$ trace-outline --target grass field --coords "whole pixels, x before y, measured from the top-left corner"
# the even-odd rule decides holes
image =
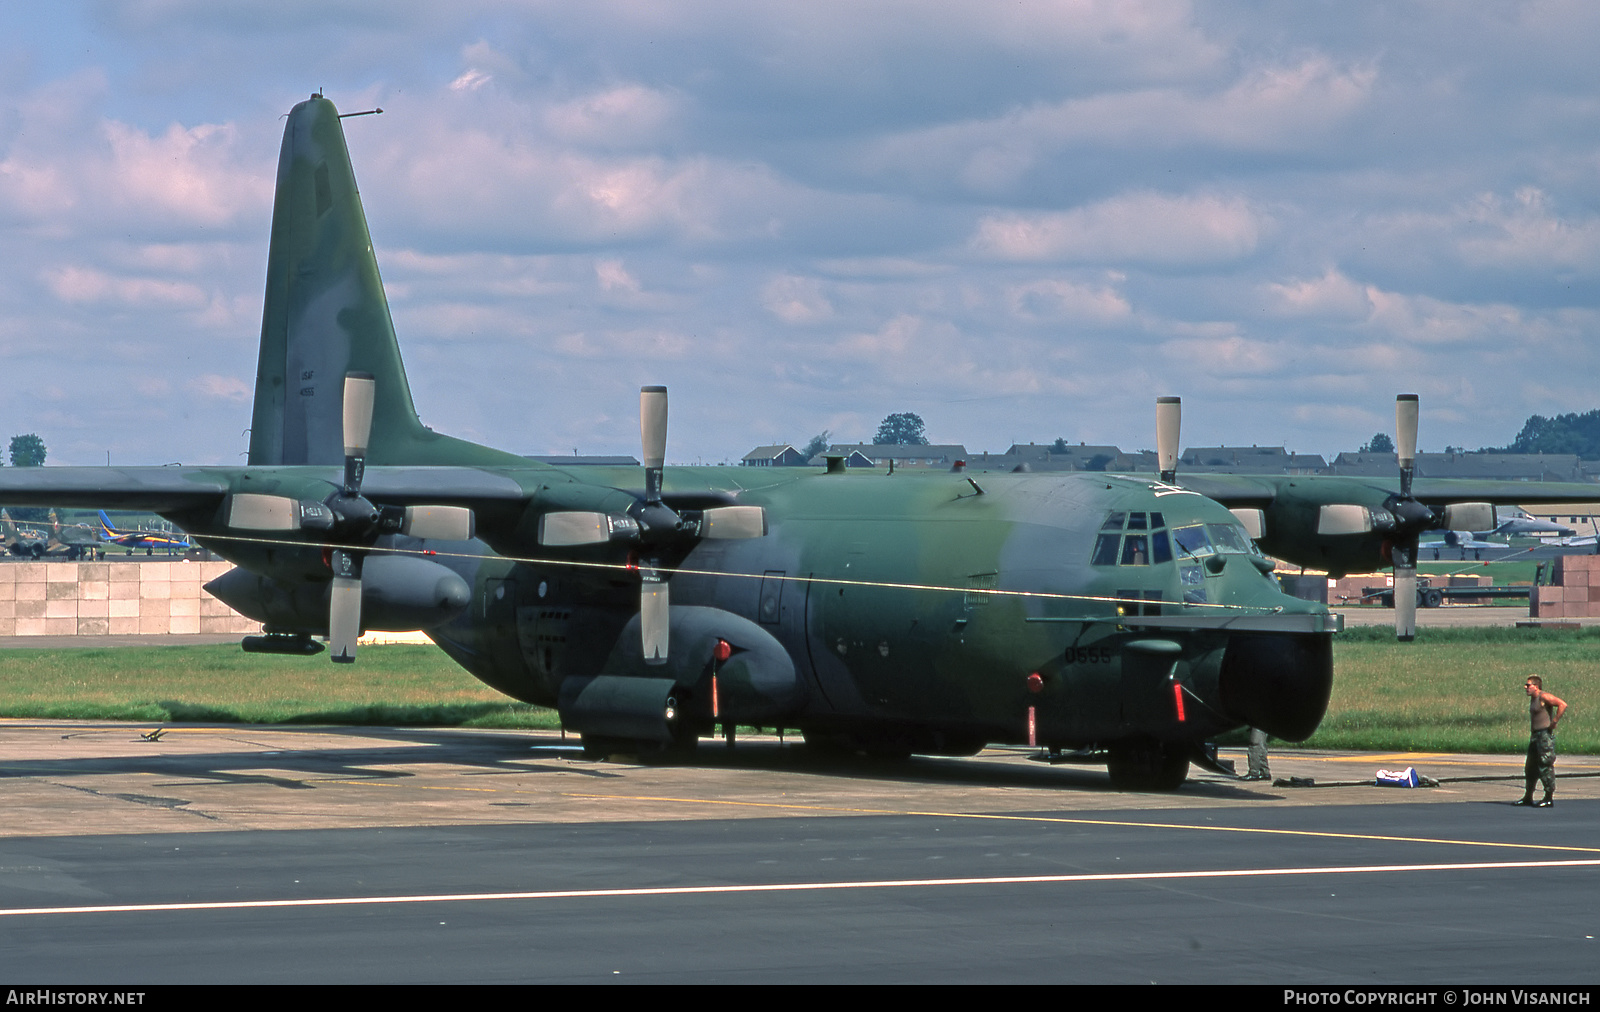
[[[478,682],[433,647],[396,645],[363,649],[358,664],[334,666],[325,655],[303,658],[245,654],[235,645],[213,646],[50,650],[0,649],[0,716],[153,721],[374,724],[498,727],[557,727],[554,712],[511,701]],[[1397,644],[1389,627],[1354,629],[1335,638],[1335,685],[1329,714],[1308,746],[1390,750],[1521,752],[1528,739],[1527,701],[1521,687],[1528,673],[1543,674],[1547,688],[1570,703],[1557,746],[1565,753],[1600,753],[1600,629],[1578,631],[1501,628],[1419,630],[1415,644]]]
[[[1560,752],[1600,754],[1600,629],[1560,630],[1501,628],[1420,629],[1414,644],[1397,644],[1389,627],[1368,627],[1349,630],[1335,638],[1335,685],[1328,715],[1308,745],[1313,747],[1439,751],[1522,752],[1527,746],[1529,724],[1523,682],[1527,674],[1540,673],[1547,689],[1566,701],[1570,708],[1558,734]]]
[[[432,646],[388,645],[363,649],[356,665],[333,665],[325,654],[307,658],[244,653],[237,645],[48,650],[0,649],[0,716],[167,721],[376,724],[444,726],[559,727],[554,712],[514,701],[476,680]]]

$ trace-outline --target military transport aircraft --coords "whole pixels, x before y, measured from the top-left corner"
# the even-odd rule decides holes
[[[989,742],[1100,750],[1117,785],[1168,789],[1181,783],[1201,742],[1243,724],[1299,741],[1318,726],[1332,689],[1331,637],[1341,624],[1323,606],[1282,595],[1251,535],[1281,555],[1330,569],[1415,549],[1417,532],[1442,522],[1429,505],[1457,496],[1351,479],[1319,493],[1303,481],[1212,476],[1176,482],[1177,400],[1158,405],[1163,480],[1107,474],[870,473],[831,460],[827,469],[665,468],[667,391],[647,386],[640,393],[643,468],[563,468],[438,434],[420,424],[413,406],[336,109],[318,94],[291,110],[281,148],[248,465],[243,467],[28,468],[0,471],[0,500],[22,504],[104,505],[157,512],[237,566],[207,589],[266,628],[246,649],[310,654],[327,635],[334,661],[353,662],[361,629],[421,629],[473,675],[516,698],[554,707],[590,749],[688,748],[722,724],[796,728],[816,747],[882,754],[971,754]]]

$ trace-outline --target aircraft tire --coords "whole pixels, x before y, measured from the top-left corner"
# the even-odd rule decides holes
[[[1151,742],[1121,743],[1109,747],[1107,769],[1113,786],[1120,790],[1141,791],[1173,791],[1181,787],[1187,778],[1189,763],[1188,752],[1180,746]]]

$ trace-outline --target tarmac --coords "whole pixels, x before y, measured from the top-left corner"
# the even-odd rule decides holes
[[[796,741],[767,736],[740,737],[736,747],[706,740],[690,762],[665,764],[585,759],[576,743],[547,731],[210,725],[159,726],[91,721],[0,719],[0,772],[6,811],[0,837],[523,823],[573,823],[950,812],[1001,814],[1044,809],[1089,811],[1511,801],[1521,793],[1522,756],[1278,749],[1271,757],[1275,783],[1247,782],[1192,767],[1190,783],[1172,794],[1113,790],[1101,765],[1051,765],[1033,760],[1027,748],[991,748],[969,759],[920,757],[902,762],[820,761]],[[1600,755],[1560,758],[1560,799],[1600,799]],[[1408,768],[1441,782],[1439,788],[1374,788],[1376,771]],[[1244,770],[1243,749],[1221,749],[1220,756]],[[1294,777],[1317,786],[1290,786]]]

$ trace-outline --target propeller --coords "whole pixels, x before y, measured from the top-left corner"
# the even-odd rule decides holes
[[[1353,503],[1326,504],[1320,507],[1317,530],[1319,535],[1367,534],[1375,531],[1385,535],[1389,561],[1394,567],[1394,597],[1397,639],[1405,643],[1414,640],[1417,599],[1416,561],[1420,534],[1429,530],[1477,530],[1493,524],[1494,508],[1490,503],[1474,502],[1452,503],[1437,511],[1413,497],[1419,412],[1418,395],[1401,393],[1396,400],[1396,445],[1400,483],[1399,492],[1389,495],[1379,508]]]
[[[433,540],[470,540],[474,533],[474,516],[469,508],[441,505],[396,506],[376,505],[361,494],[375,402],[376,382],[370,373],[346,373],[342,415],[344,474],[341,487],[321,502],[259,493],[232,494],[226,507],[226,525],[233,529],[290,533],[317,532],[334,545],[326,556],[333,575],[330,592],[329,645],[334,662],[353,663],[361,624],[362,562],[380,536],[395,534]]]
[[[1156,403],[1156,431],[1159,480],[1168,484],[1176,483],[1181,423],[1181,398],[1174,396],[1158,396]],[[1256,508],[1236,508],[1229,510],[1244,528],[1250,539],[1259,541],[1264,535],[1265,522],[1264,511]]]
[[[616,542],[658,547],[702,539],[741,539],[765,536],[766,519],[763,507],[738,505],[678,512],[662,500],[669,400],[665,386],[643,386],[640,392],[640,429],[645,481],[644,495],[623,512],[553,511],[539,516],[538,544],[548,547],[572,547]],[[669,572],[656,557],[636,559],[641,582],[640,623],[643,655],[648,664],[667,663],[670,617]]]
[[[1417,546],[1424,519],[1412,506],[1421,506],[1411,495],[1414,476],[1419,414],[1419,403],[1417,394],[1400,394],[1396,400],[1396,442],[1400,481],[1399,500],[1389,510],[1406,526],[1404,531],[1398,531],[1390,554],[1394,565],[1394,595],[1396,637],[1403,642],[1411,642],[1415,636]],[[1432,511],[1422,506],[1428,524],[1434,522]]]

